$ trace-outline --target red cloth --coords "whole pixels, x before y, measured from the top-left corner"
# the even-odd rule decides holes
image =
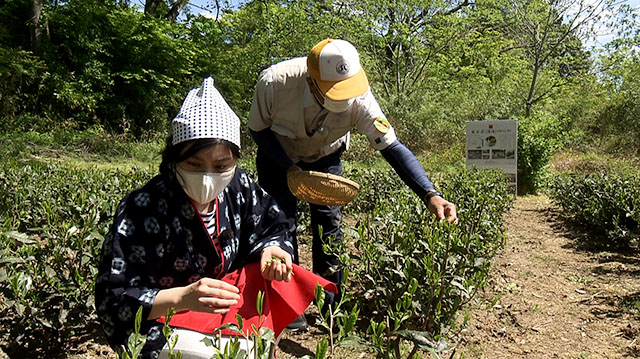
[[[227,323],[237,324],[236,313],[243,317],[243,330],[247,335],[251,334],[251,323],[260,328],[256,303],[258,291],[265,293],[263,303],[262,326],[272,329],[277,337],[292,321],[303,313],[315,297],[315,287],[318,282],[324,289],[337,293],[337,288],[335,284],[293,263],[293,275],[290,282],[278,281],[267,281],[261,275],[259,263],[252,263],[240,269],[226,275],[222,280],[235,286],[239,289],[240,300],[226,314],[217,314],[187,311],[181,312],[174,315],[169,323],[170,326],[194,330],[209,335],[213,334],[214,330]],[[228,330],[223,330],[221,334],[230,335],[238,335]],[[156,319],[164,324],[165,316]]]

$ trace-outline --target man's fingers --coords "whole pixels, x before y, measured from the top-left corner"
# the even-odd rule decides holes
[[[458,223],[457,212],[455,205],[451,204],[449,204],[445,207],[445,211],[447,218],[447,222],[449,223],[453,223],[457,224]]]

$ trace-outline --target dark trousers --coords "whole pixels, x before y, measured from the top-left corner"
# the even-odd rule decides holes
[[[328,292],[325,299],[326,303],[331,304],[339,299],[343,277],[340,260],[335,256],[327,253],[323,250],[323,243],[332,248],[341,241],[343,236],[340,226],[342,221],[340,206],[328,206],[309,204],[313,240],[312,244],[313,272],[335,283],[339,289],[338,297]],[[256,164],[259,184],[274,198],[286,215],[296,223],[297,217],[297,199],[288,189],[286,169],[282,169],[279,165],[270,159],[260,148],[257,154]],[[303,170],[315,171],[341,175],[343,169],[340,157],[344,148],[335,153],[331,154],[311,163],[301,161],[295,164]],[[299,263],[298,242],[295,232],[293,241],[294,251],[294,263]],[[322,239],[320,235],[320,228],[322,228]]]

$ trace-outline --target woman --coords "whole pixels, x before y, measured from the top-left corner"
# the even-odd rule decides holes
[[[165,344],[160,317],[172,307],[176,310],[220,314],[228,312],[240,299],[238,288],[221,280],[224,275],[254,261],[260,261],[260,273],[265,280],[290,281],[292,269],[290,231],[293,227],[270,196],[249,178],[244,171],[236,167],[240,149],[240,121],[215,88],[212,78],[206,78],[201,87],[190,91],[172,124],[171,133],[164,151],[159,174],[140,189],[133,191],[122,200],[117,210],[112,228],[105,241],[96,284],[96,307],[101,324],[112,347],[121,352],[134,328],[135,315],[139,307],[143,307],[141,333],[148,336],[143,351],[143,358],[156,358]]]

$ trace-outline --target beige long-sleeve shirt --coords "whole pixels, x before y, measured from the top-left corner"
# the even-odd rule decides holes
[[[396,140],[395,132],[380,108],[371,91],[367,91],[364,95],[357,97],[352,105],[347,111],[340,113],[329,112],[318,103],[313,96],[306,81],[307,74],[306,57],[300,57],[281,62],[270,67],[262,72],[257,83],[249,115],[248,125],[250,129],[257,132],[268,128],[272,130],[285,152],[294,163],[299,161],[312,162],[336,151],[345,143],[348,148],[350,131],[354,128],[359,132],[366,135],[372,147],[379,150],[384,149]]]

